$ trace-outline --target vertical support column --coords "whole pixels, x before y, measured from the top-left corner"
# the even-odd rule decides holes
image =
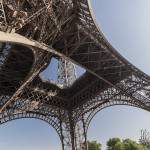
[[[76,150],[76,144],[75,146],[76,142],[75,144],[76,139],[75,134],[75,123],[72,116],[72,112],[69,112],[69,127],[70,125],[69,129],[70,127],[70,132],[71,140],[72,150]]]
[[[87,134],[86,125],[84,120],[84,116],[80,121],[76,122],[72,114],[72,112],[69,112],[68,115],[67,122],[63,123],[65,122],[62,123],[61,133],[62,150],[88,150],[87,141]],[[66,115],[65,117],[67,117]]]
[[[76,143],[77,149],[75,150],[88,150],[87,139],[87,134],[86,125],[84,119],[84,117],[82,117],[82,120],[78,121],[80,122],[77,122],[75,130],[76,130],[75,134],[76,132]]]
[[[84,116],[82,116],[83,130],[83,132],[84,136],[83,134],[84,138],[84,144],[85,150],[88,150],[87,137],[87,133],[86,126],[84,118]]]
[[[60,119],[60,136],[61,140],[60,138],[62,145],[62,150],[66,150],[63,148],[65,148],[64,141],[63,129],[62,125],[62,121]]]

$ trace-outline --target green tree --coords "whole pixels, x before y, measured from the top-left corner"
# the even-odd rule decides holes
[[[96,142],[97,141],[88,141],[88,150],[101,150],[101,144]]]
[[[108,150],[117,150],[115,149],[123,146],[122,145],[122,144],[120,139],[118,138],[113,138],[109,139],[108,143],[107,141]],[[120,149],[116,149],[118,150],[120,150]]]
[[[114,147],[115,150],[124,150],[124,148],[122,142],[117,142]]]
[[[142,147],[134,141],[129,139],[127,139],[123,140],[123,142],[124,150],[143,150],[141,149]]]
[[[130,139],[126,139],[122,141],[118,138],[111,138],[113,139],[109,139],[109,141],[107,143],[107,149],[110,150],[149,150],[149,149],[140,144],[139,144],[136,142]]]

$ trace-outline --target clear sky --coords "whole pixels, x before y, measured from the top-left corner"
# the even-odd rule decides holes
[[[114,47],[124,56],[135,65],[140,68],[148,74],[150,74],[150,66],[149,68],[150,60],[150,21],[149,17],[150,11],[150,0],[93,0],[92,4],[96,18],[98,24],[105,35]],[[130,138],[138,140],[140,133],[140,129],[144,129],[146,128],[150,130],[150,113],[140,109],[130,107],[114,106],[103,110],[97,114],[93,120],[89,129],[88,136],[89,140],[97,140],[104,144],[109,138],[113,137]],[[59,139],[53,128],[48,126],[49,125],[41,121],[33,119],[27,119],[25,120],[19,120],[10,122],[6,124],[0,126],[0,150],[60,150],[60,144]]]

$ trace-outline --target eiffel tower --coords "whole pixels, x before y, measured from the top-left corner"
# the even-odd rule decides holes
[[[42,120],[46,122],[54,128],[58,134],[60,138],[62,146],[62,150],[87,150],[87,134],[89,125],[93,117],[104,108],[116,105],[126,105],[140,108],[145,110],[150,111],[150,77],[130,63],[113,48],[104,36],[96,24],[92,11],[90,0],[4,0],[0,2],[0,53],[0,124],[13,120],[24,118],[34,118]],[[60,63],[58,71],[58,83],[43,80],[40,76],[40,73],[49,66],[53,58],[57,59]],[[87,71],[76,80],[75,74],[74,65],[78,65]],[[64,86],[59,86],[60,81]]]

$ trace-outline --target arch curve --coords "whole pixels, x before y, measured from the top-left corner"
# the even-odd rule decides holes
[[[19,112],[21,113],[11,114],[13,115],[3,116],[0,120],[0,125],[3,124],[4,124],[11,121],[28,118],[28,119],[32,118],[30,119],[37,119],[43,121],[53,127],[57,133],[61,141],[61,135],[60,131],[61,133],[60,128],[59,119],[52,116],[45,116],[39,113],[33,112]]]
[[[112,100],[108,102],[105,102],[102,104],[98,106],[96,106],[98,107],[94,109],[89,112],[88,113],[87,117],[86,118],[85,125],[86,123],[86,133],[87,133],[91,122],[94,117],[101,111],[106,108],[116,106],[129,106],[141,109],[148,111],[144,106],[141,106],[141,105],[137,103],[137,104],[130,102],[127,100]]]

